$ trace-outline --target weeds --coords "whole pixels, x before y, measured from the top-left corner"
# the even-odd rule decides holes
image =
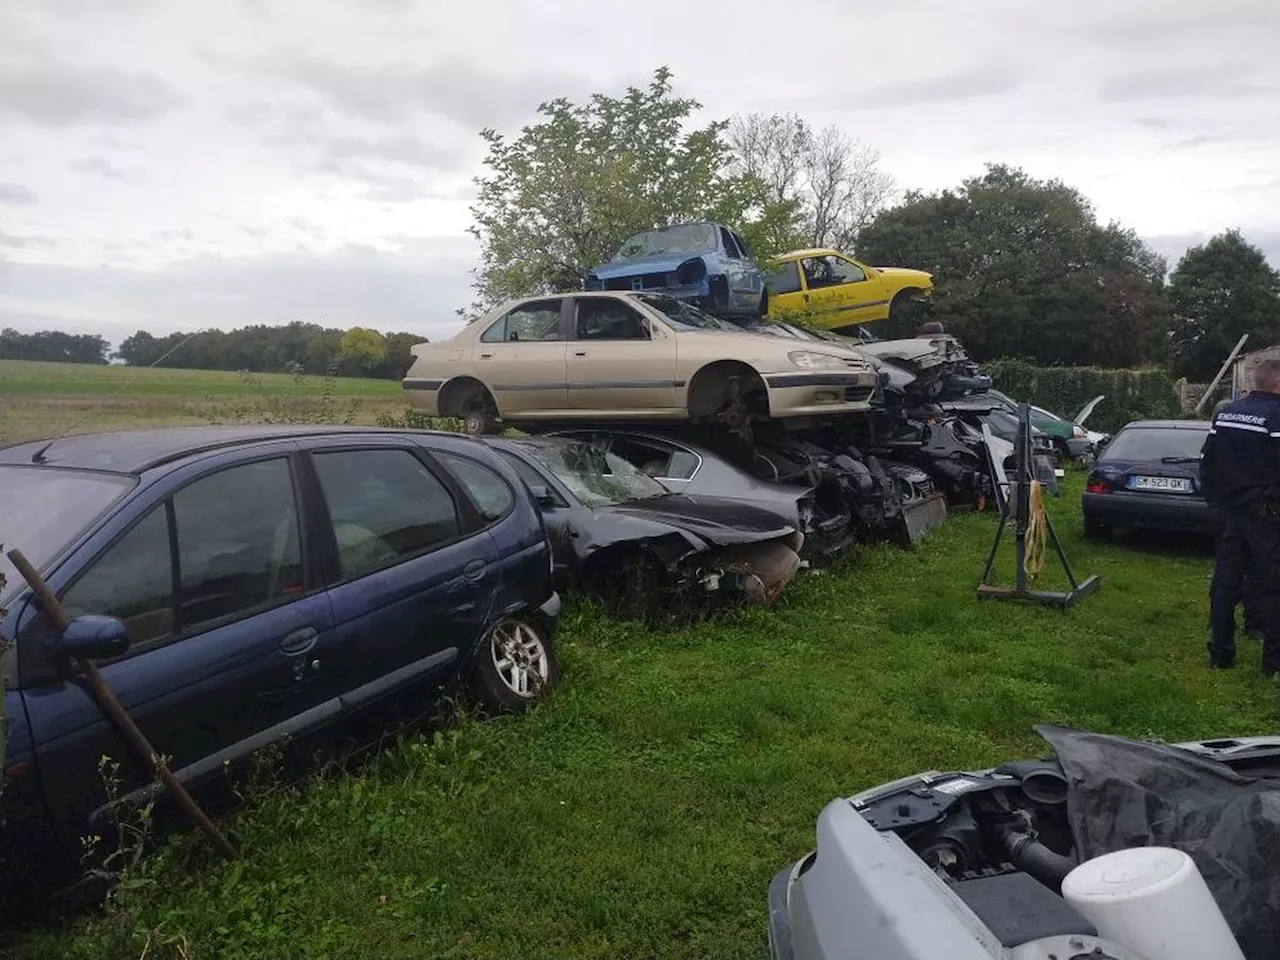
[[[336,374],[332,368],[322,379],[318,393],[300,363],[292,362],[286,368],[291,382],[283,393],[274,392],[260,376],[246,371],[239,375],[251,395],[247,398],[222,399],[206,396],[206,406],[200,409],[200,416],[213,425],[254,423],[300,425],[349,425],[354,423],[362,404],[361,397],[340,399]]]
[[[439,431],[460,433],[464,431],[464,425],[461,419],[450,417],[432,417],[407,405],[400,413],[394,415],[387,413],[381,414],[377,419],[377,425],[384,428]]]

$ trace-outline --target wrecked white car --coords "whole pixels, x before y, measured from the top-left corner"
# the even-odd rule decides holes
[[[1052,727],[1040,727],[1056,758],[1005,765],[982,772],[923,773],[829,803],[817,821],[817,849],[775,877],[769,889],[769,942],[773,960],[1232,960],[1280,957],[1280,737],[1232,739],[1173,745]]]

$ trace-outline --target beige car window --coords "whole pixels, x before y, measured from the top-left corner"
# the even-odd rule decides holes
[[[560,339],[561,300],[549,300],[524,304],[514,309],[489,327],[482,335],[481,341],[487,343],[514,341],[555,341]]]
[[[649,333],[644,320],[634,309],[615,299],[609,298],[588,298],[577,301],[576,337],[580,340],[649,340]]]

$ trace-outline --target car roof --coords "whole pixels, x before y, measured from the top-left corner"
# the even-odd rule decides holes
[[[369,427],[243,425],[231,427],[192,427],[121,431],[76,435],[50,440],[31,441],[0,448],[0,464],[33,464],[133,474],[196,454],[248,444],[312,436],[339,435],[428,433],[424,431],[385,430]]]
[[[1171,420],[1149,420],[1135,421],[1125,425],[1123,429],[1138,428],[1161,429],[1177,429],[1207,431],[1211,425],[1209,421],[1199,420]]]
[[[791,251],[781,254],[772,259],[782,261],[817,256],[822,256],[835,255],[847,258],[847,255],[841,253],[841,252],[831,248],[805,248]]]

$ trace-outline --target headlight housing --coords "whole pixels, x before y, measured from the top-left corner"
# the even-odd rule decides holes
[[[795,366],[804,369],[841,368],[847,366],[844,358],[834,355],[809,351],[794,351],[788,353],[788,357]]]
[[[693,258],[680,264],[676,271],[677,282],[686,285],[699,282],[706,276],[706,265],[702,258]]]
[[[1073,438],[1080,439],[1087,438],[1087,432],[1082,427],[1078,425],[1073,425]]]

